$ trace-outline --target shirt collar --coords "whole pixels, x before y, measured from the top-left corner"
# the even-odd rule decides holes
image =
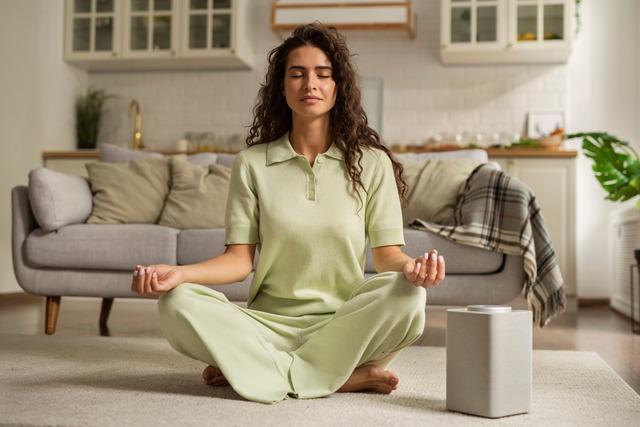
[[[293,148],[289,140],[289,132],[287,132],[278,139],[267,144],[266,157],[266,164],[270,165],[274,163],[286,161],[299,155]],[[335,143],[332,143],[328,150],[321,154],[340,160],[341,160],[345,157]]]

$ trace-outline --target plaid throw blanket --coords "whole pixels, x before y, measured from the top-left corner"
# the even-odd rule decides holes
[[[544,327],[551,319],[564,311],[566,303],[562,276],[536,199],[527,185],[499,170],[492,163],[485,163],[474,169],[460,192],[452,224],[437,224],[415,219],[408,225],[412,228],[432,232],[462,244],[483,248],[506,254],[523,255],[524,259],[525,282],[523,292],[533,313],[535,324]]]

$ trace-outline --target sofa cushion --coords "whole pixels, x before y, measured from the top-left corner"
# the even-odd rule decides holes
[[[236,154],[222,153],[218,153],[216,163],[219,164],[231,167],[232,166],[236,156]]]
[[[171,162],[172,166],[172,185],[160,218],[159,224],[180,229],[199,229],[224,228],[226,201],[228,192],[231,169],[227,166],[216,164],[211,164],[207,167],[199,166],[182,159],[173,158]]]
[[[401,250],[413,257],[418,257],[426,251],[434,248],[445,257],[447,274],[488,274],[497,272],[502,268],[504,260],[503,254],[469,246],[465,246],[446,239],[433,233],[405,228],[404,232],[406,245]],[[225,231],[221,229],[198,230],[184,230],[179,233],[178,240],[177,260],[179,265],[183,265],[200,262],[214,257],[224,252]],[[374,272],[371,249],[367,248],[366,256],[365,271],[369,273]],[[258,253],[254,259],[254,268],[257,263]]]
[[[29,172],[29,181],[28,194],[32,210],[37,222],[44,231],[52,231],[69,224],[76,223],[83,223],[90,215],[92,208],[92,195],[88,179],[79,176],[66,174],[41,167]]]
[[[470,174],[481,162],[477,160],[463,159],[437,159],[417,162],[413,161],[402,161],[408,188],[406,205],[402,208],[403,222],[405,226],[417,218],[426,221],[441,224],[447,224],[453,222],[454,214],[459,192]]]
[[[183,265],[201,262],[207,260],[223,253],[225,249],[224,243],[225,239],[225,231],[223,227],[216,229],[184,230],[179,232],[177,240],[177,261],[179,265]]]
[[[178,230],[162,226],[141,224],[135,225],[107,225],[76,224],[63,227],[55,232],[47,233],[39,228],[30,233],[25,242],[25,254],[26,262],[35,267],[83,269],[125,270],[132,270],[136,264],[148,265],[157,263],[176,264],[176,251]]]
[[[410,256],[415,258],[432,249],[437,249],[439,254],[444,256],[446,265],[446,274],[486,274],[498,272],[502,268],[504,260],[503,254],[475,247],[459,244],[430,232],[404,228],[405,244],[402,248],[403,252]],[[367,245],[367,254],[365,272],[374,272],[371,250]]]
[[[225,228],[218,228],[216,229],[182,230],[178,235],[177,254],[178,265],[183,265],[201,262],[222,254],[225,249],[224,243],[225,241]],[[258,249],[254,258],[254,269],[257,264],[259,253]]]
[[[93,195],[93,210],[87,222],[93,224],[142,223],[153,224],[157,223],[170,188],[170,166],[168,157],[157,159],[153,158],[118,164],[104,163],[99,162],[86,164]]]

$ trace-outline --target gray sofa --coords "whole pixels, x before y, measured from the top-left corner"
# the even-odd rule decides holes
[[[81,223],[66,225],[55,231],[45,232],[39,227],[32,211],[26,186],[18,186],[12,189],[12,245],[14,270],[18,283],[26,292],[46,297],[45,334],[54,334],[61,296],[99,297],[103,299],[99,322],[101,333],[108,336],[107,320],[114,298],[139,298],[130,289],[132,268],[137,264],[150,264],[161,263],[181,265],[199,262],[222,253],[224,249],[224,229],[180,230],[158,225],[143,224],[99,225]],[[411,256],[417,256],[434,247],[445,257],[447,264],[447,277],[441,285],[428,291],[427,303],[432,305],[503,304],[511,301],[521,293],[524,281],[523,257],[506,255],[458,244],[431,233],[405,228],[406,246],[402,249]],[[227,295],[230,301],[239,302],[245,301],[253,274],[241,283],[211,287]],[[365,278],[375,274],[370,249],[367,254]]]

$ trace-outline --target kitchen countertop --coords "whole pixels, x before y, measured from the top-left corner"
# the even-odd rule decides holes
[[[570,158],[577,157],[579,151],[559,148],[555,149],[531,148],[486,148],[489,157],[533,157],[556,158]],[[42,151],[42,159],[93,159],[98,158],[98,150],[69,150],[65,151]],[[402,147],[392,146],[391,151],[395,153],[409,153],[454,151],[450,148],[446,148],[442,149],[436,148],[429,149],[408,147]],[[195,154],[200,151],[179,152],[174,150],[147,150],[167,155],[182,154]],[[216,153],[222,153],[222,151],[216,151]]]

